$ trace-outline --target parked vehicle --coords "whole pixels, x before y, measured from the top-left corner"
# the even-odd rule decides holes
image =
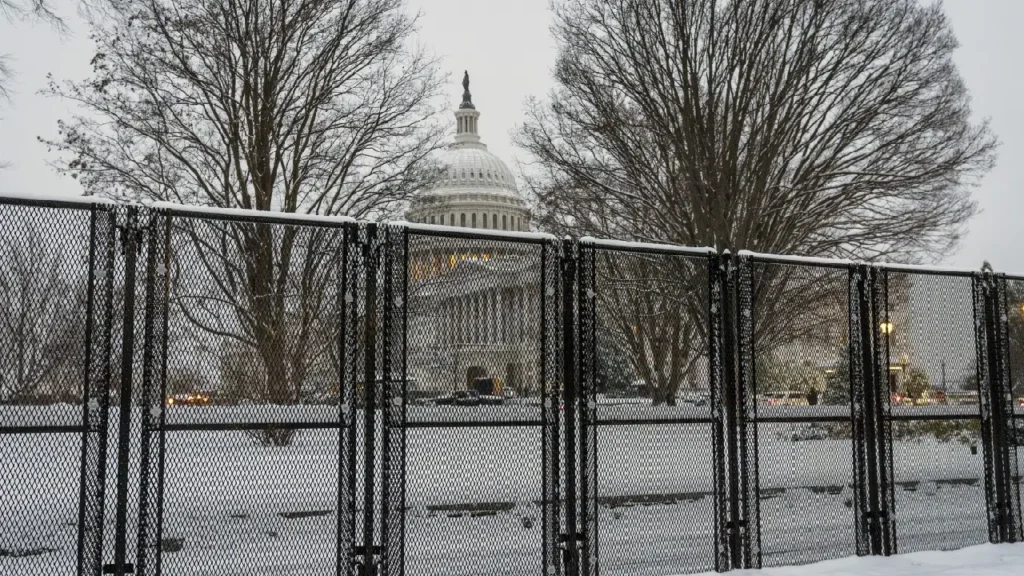
[[[915,406],[924,406],[936,404],[941,402],[936,398],[932,398],[926,395],[916,398],[912,398],[909,396],[899,393],[894,393],[892,396],[892,405]]]
[[[169,406],[194,406],[209,405],[211,402],[211,395],[200,393],[188,393],[186,394],[178,394],[170,396],[166,399],[166,404]]]
[[[500,405],[504,403],[504,399],[502,396],[488,395],[483,395],[474,390],[458,390],[449,395],[439,397],[433,400],[434,405],[447,406],[485,406]]]
[[[764,394],[761,401],[765,404],[773,406],[808,406],[809,404],[806,393],[794,391],[779,392]]]
[[[483,396],[503,396],[503,383],[501,379],[496,377],[481,377],[473,379],[471,390]]]

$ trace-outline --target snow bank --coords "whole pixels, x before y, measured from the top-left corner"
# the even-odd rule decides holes
[[[978,545],[955,551],[935,552],[921,552],[890,557],[853,557],[827,561],[809,565],[769,568],[762,570],[744,570],[729,572],[736,576],[815,576],[826,574],[833,576],[1017,576],[1024,573],[1024,544]],[[707,572],[699,576],[715,576],[714,572]]]

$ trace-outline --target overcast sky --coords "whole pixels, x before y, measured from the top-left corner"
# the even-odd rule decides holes
[[[1024,35],[1019,28],[1024,19],[1024,0],[946,0],[946,10],[962,45],[955,58],[974,98],[973,107],[978,117],[989,117],[1002,143],[998,164],[974,194],[983,212],[969,223],[969,232],[958,253],[948,255],[943,263],[975,269],[986,258],[998,269],[1024,274],[1024,96],[1024,76],[1020,59],[1024,54]],[[410,8],[421,12],[419,41],[442,59],[443,71],[451,75],[450,105],[454,108],[460,96],[462,70],[470,70],[474,101],[481,114],[480,131],[485,143],[514,168],[517,152],[510,143],[510,133],[523,117],[524,100],[529,96],[544,96],[550,88],[555,51],[549,32],[548,0],[409,0]],[[12,102],[0,104],[0,159],[13,165],[0,173],[0,192],[81,194],[76,181],[59,177],[45,163],[49,156],[44,146],[36,142],[36,136],[55,137],[57,120],[69,113],[64,103],[35,94],[45,83],[48,72],[59,78],[79,78],[87,75],[93,50],[86,27],[75,17],[73,4],[57,5],[73,32],[63,39],[45,24],[0,22],[0,54],[10,54],[16,75]]]

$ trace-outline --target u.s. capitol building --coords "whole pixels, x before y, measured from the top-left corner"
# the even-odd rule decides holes
[[[454,238],[412,235],[409,243],[407,368],[411,390],[434,392],[468,389],[476,378],[496,378],[505,394],[530,395],[539,388],[541,347],[540,322],[542,297],[540,247],[484,238]],[[456,113],[457,131],[454,141],[441,156],[442,175],[435,185],[420,192],[405,213],[409,222],[461,227],[489,231],[529,231],[531,214],[506,163],[487,150],[478,133],[479,112],[471,100],[468,75],[463,78],[463,99]]]

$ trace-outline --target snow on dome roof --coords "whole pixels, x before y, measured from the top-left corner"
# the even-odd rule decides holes
[[[514,175],[502,160],[487,150],[487,146],[481,142],[478,132],[478,120],[480,113],[472,103],[469,87],[469,77],[467,71],[462,82],[464,90],[462,103],[455,113],[457,124],[457,131],[454,142],[442,154],[439,160],[442,172],[442,176],[435,186],[423,191],[419,196],[436,198],[451,193],[460,193],[468,191],[476,191],[513,197],[523,203],[517,189]]]

